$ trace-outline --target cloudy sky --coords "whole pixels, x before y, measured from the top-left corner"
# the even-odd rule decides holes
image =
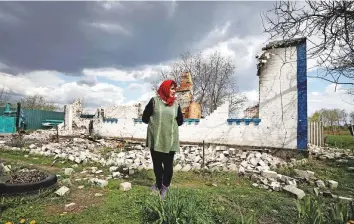
[[[268,1],[252,2],[171,2],[98,2],[0,2],[0,88],[4,87],[17,96],[37,94],[42,94],[50,101],[65,104],[78,97],[83,98],[89,108],[94,108],[102,105],[116,105],[148,100],[152,95],[149,81],[155,77],[161,69],[167,69],[168,65],[179,58],[180,54],[188,51],[205,53],[217,50],[235,60],[237,69],[235,75],[238,81],[240,90],[252,101],[258,98],[258,81],[255,56],[267,42],[268,36],[262,32],[263,28],[260,13],[272,7],[273,3]],[[309,114],[318,109],[325,108],[341,108],[349,110],[354,106],[347,103],[352,99],[345,95],[340,85],[334,93],[334,86],[320,80],[309,80],[308,88]],[[310,74],[317,72],[312,70]]]

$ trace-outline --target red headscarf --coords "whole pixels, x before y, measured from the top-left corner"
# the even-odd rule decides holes
[[[160,86],[157,92],[160,98],[166,102],[169,106],[172,106],[176,98],[177,97],[170,97],[170,89],[173,84],[176,88],[177,86],[177,85],[175,81],[171,80],[165,80]]]

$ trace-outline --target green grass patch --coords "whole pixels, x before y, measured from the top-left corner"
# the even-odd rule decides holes
[[[354,140],[353,136],[349,135],[328,135],[327,138],[328,136],[327,142],[328,146],[332,147],[336,147],[344,149],[349,149],[354,150]]]

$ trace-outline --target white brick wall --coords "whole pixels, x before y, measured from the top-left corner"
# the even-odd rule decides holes
[[[270,57],[262,68],[260,75],[260,109],[259,113],[261,121],[258,127],[252,123],[248,126],[243,123],[239,125],[227,123],[228,113],[228,103],[226,103],[213,112],[211,115],[201,120],[198,125],[192,124],[191,125],[185,124],[179,128],[180,137],[180,141],[197,142],[220,143],[224,143],[245,146],[253,146],[283,148],[296,149],[297,145],[297,100],[296,47],[290,48],[281,48],[268,50]],[[105,112],[119,119],[118,123],[104,123],[98,120],[94,121],[94,132],[103,136],[134,138],[146,138],[147,125],[133,122],[136,107],[130,110],[127,110],[125,115],[119,114],[113,114],[109,111]]]

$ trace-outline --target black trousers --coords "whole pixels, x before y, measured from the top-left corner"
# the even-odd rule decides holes
[[[162,186],[162,184],[167,187],[169,187],[172,179],[173,173],[173,164],[174,156],[175,152],[165,153],[159,152],[152,150],[150,150],[153,164],[153,167],[156,179],[156,185],[160,190]]]

